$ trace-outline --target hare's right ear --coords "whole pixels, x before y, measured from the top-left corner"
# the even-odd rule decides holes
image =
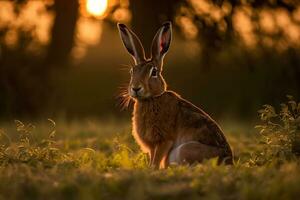
[[[145,54],[144,49],[140,41],[136,35],[128,28],[127,29],[126,25],[118,23],[118,27],[122,41],[127,50],[133,57],[136,65],[141,63],[145,61]]]
[[[169,49],[171,41],[172,35],[172,26],[171,22],[167,22],[162,25],[162,26],[157,32],[152,42],[152,48],[151,46],[152,52],[152,59],[154,60],[161,65],[162,67],[163,59]]]

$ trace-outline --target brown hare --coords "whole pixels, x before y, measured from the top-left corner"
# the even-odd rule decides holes
[[[169,48],[172,36],[171,23],[167,21],[158,31],[153,40],[151,49],[152,55],[151,59],[146,59],[144,49],[138,37],[128,28],[123,24],[118,24],[120,35],[124,45],[129,53],[134,59],[135,65],[130,69],[131,79],[127,90],[129,95],[134,101],[134,108],[132,121],[133,125],[133,135],[142,150],[150,155],[150,165],[155,168],[165,168],[172,163],[183,164],[185,163],[190,164],[214,157],[218,157],[219,163],[232,164],[232,151],[222,131],[216,122],[206,113],[174,92],[167,89],[167,85],[162,75],[163,59]]]

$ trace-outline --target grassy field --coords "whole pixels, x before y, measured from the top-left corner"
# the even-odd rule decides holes
[[[262,120],[256,131],[252,125],[246,126],[236,123],[221,122],[235,154],[235,166],[216,165],[216,159],[209,160],[204,163],[193,166],[172,166],[165,170],[154,170],[147,167],[147,157],[140,152],[130,133],[130,123],[113,120],[100,121],[96,120],[70,121],[72,122],[46,120],[33,125],[28,123],[18,121],[1,124],[0,175],[0,199],[139,199],[197,199],[201,198],[208,199],[297,199],[300,194],[300,167],[298,159],[295,153],[296,146],[289,137],[298,131],[298,124],[300,104],[294,108],[291,102],[284,106],[276,113],[272,107],[265,107],[260,112]]]

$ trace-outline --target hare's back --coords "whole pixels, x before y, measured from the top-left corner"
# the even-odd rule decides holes
[[[206,113],[202,110],[186,100],[182,99],[179,103],[179,107],[180,113],[178,118],[181,128],[186,134],[190,134],[200,142],[204,144],[219,147],[225,148],[229,148],[229,145],[221,129],[215,121]]]

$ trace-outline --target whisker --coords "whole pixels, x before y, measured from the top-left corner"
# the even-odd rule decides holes
[[[121,68],[118,69],[121,71],[126,71],[124,72],[128,71],[129,74],[129,68],[125,67]]]
[[[117,87],[121,90],[127,90],[128,86],[129,85],[124,86],[126,85],[122,86]]]
[[[120,64],[122,67],[118,69],[122,71],[127,71],[133,67],[133,65],[129,64]]]
[[[122,110],[124,110],[130,107],[133,102],[132,99],[128,93],[128,84],[124,85],[125,86],[120,86],[119,88],[119,92],[115,96],[117,100],[116,106],[117,106]]]
[[[121,66],[131,68],[134,66],[130,64],[121,64]]]

